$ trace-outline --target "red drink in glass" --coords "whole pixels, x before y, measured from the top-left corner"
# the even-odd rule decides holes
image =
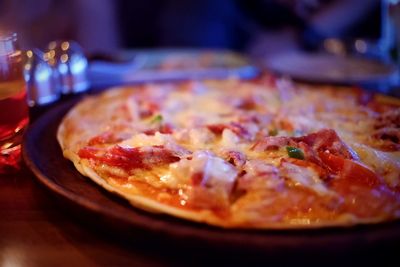
[[[0,171],[6,165],[14,165],[18,163],[20,151],[20,146],[22,139],[22,134],[28,123],[28,107],[26,101],[26,89],[23,76],[21,52],[16,46],[16,34],[5,34],[0,32]]]

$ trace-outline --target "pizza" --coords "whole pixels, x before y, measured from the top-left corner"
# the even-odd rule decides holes
[[[152,84],[114,88],[97,95],[87,97],[73,107],[63,119],[58,129],[57,137],[65,157],[73,162],[78,171],[105,189],[127,199],[134,207],[151,212],[167,214],[179,218],[225,228],[285,229],[292,228],[313,228],[350,225],[391,221],[400,217],[400,105],[397,99],[374,94],[355,88],[295,84],[289,80],[265,77],[250,81],[234,79]]]

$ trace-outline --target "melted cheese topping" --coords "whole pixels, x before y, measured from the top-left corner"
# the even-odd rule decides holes
[[[255,153],[251,148],[253,140],[246,140],[229,128],[222,129],[220,135],[209,130],[206,126],[216,124],[226,124],[246,119],[246,115],[250,120],[254,110],[265,116],[272,115],[276,118],[272,123],[264,124],[251,122],[242,123],[243,127],[254,136],[263,128],[281,128],[282,122],[291,125],[290,129],[283,128],[279,129],[279,135],[283,136],[288,135],[297,136],[317,131],[326,128],[334,128],[347,143],[358,144],[363,141],[365,132],[371,129],[373,122],[373,112],[357,104],[355,98],[340,92],[332,94],[330,90],[304,90],[298,91],[286,82],[280,83],[281,90],[275,91],[256,86],[245,85],[233,80],[229,83],[221,83],[197,84],[188,90],[182,89],[172,91],[168,94],[156,93],[164,89],[153,85],[145,94],[154,95],[163,99],[159,103],[160,109],[156,113],[162,115],[162,123],[168,123],[174,126],[173,134],[161,134],[157,130],[153,136],[139,133],[120,143],[124,147],[137,147],[154,145],[159,146],[166,146],[170,148],[183,147],[191,151],[208,150],[223,158],[222,152],[229,150],[245,153],[250,159],[259,158],[278,167],[281,159],[287,156],[284,150],[261,153]],[[368,165],[384,174],[390,184],[397,185],[399,178],[393,173],[399,170],[398,157],[386,153],[359,147],[358,152],[364,155],[361,160]],[[303,186],[322,194],[330,191],[318,179],[318,175],[310,168],[294,167],[298,171],[293,173],[293,166],[286,164],[291,173],[289,177]],[[126,99],[126,105],[133,122],[138,129],[155,128],[150,119],[140,119],[139,105],[134,95]],[[180,176],[172,173],[163,178],[168,184],[173,185],[179,184]],[[385,166],[378,166],[376,162],[384,162]],[[249,105],[247,109],[240,106]],[[286,92],[282,87],[289,88]],[[242,103],[248,100],[252,103]]]

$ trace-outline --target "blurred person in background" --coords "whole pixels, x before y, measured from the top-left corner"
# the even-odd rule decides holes
[[[173,47],[224,48],[248,52],[261,56],[301,48],[315,48],[327,37],[345,38],[375,31],[379,29],[379,0],[205,0],[149,0],[145,1],[117,0],[0,0],[0,24],[10,26],[19,32],[24,47],[42,47],[50,41],[58,39],[73,39],[82,45],[87,52],[100,52],[116,50],[120,48]],[[378,17],[370,17],[377,13]]]
[[[123,32],[124,43],[133,46],[137,45],[148,46],[225,48],[248,52],[265,56],[281,52],[298,49],[316,50],[325,38],[351,39],[361,38],[378,38],[380,29],[380,0],[217,0],[149,0],[144,3],[136,1],[121,0],[119,2],[121,16],[124,20],[121,28]],[[135,33],[139,31],[143,38],[138,39]],[[138,30],[133,25],[141,25]]]
[[[44,48],[50,41],[59,40],[75,40],[83,46],[86,52],[93,52],[112,51],[119,48],[119,34],[116,17],[114,0],[10,0],[0,0],[0,26],[18,32],[21,45],[24,49],[35,47]]]
[[[367,38],[375,39],[379,38],[380,32],[380,9],[381,1],[377,0],[252,0],[248,1],[244,0],[238,0],[238,2],[244,12],[261,27],[250,44],[250,50],[256,53],[263,53],[264,56],[290,50],[304,49],[309,50],[317,50],[325,39],[330,38],[335,38],[347,41],[358,38]]]

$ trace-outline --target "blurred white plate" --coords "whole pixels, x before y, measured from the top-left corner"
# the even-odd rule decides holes
[[[397,68],[393,65],[380,62],[380,61],[353,56],[338,56],[322,53],[308,53],[295,52],[291,53],[276,55],[267,61],[267,68],[273,72],[282,75],[287,75],[294,79],[309,82],[338,84],[363,84],[389,82],[396,79],[398,72]]]
[[[125,62],[120,64],[103,62],[92,62],[89,69],[89,78],[93,87],[101,86],[130,83],[196,79],[220,79],[233,76],[243,78],[250,78],[255,77],[258,73],[257,68],[250,64],[250,61],[244,56],[230,51],[185,49],[155,49],[151,50],[134,50],[122,52],[120,56],[133,59],[129,62]]]

